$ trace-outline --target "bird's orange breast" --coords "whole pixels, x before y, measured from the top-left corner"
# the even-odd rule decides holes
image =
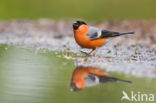
[[[106,38],[96,39],[97,40],[92,40],[87,36],[88,30],[88,26],[87,25],[83,25],[81,26],[80,26],[78,30],[74,30],[74,36],[77,43],[83,48],[87,48],[94,49],[100,47],[106,42]]]

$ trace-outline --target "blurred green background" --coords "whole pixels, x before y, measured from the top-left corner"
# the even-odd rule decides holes
[[[117,19],[140,19],[151,20],[156,19],[156,0],[0,0],[0,19],[14,19],[25,18],[29,19],[48,18],[54,19],[71,18],[79,18],[87,20],[94,20],[92,21],[98,20]]]

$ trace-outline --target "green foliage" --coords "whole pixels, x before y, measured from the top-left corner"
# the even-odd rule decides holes
[[[96,20],[117,19],[155,19],[156,17],[156,1],[154,0],[0,0],[0,19],[26,18],[30,19],[47,18],[57,19],[64,18],[81,18],[87,20]]]

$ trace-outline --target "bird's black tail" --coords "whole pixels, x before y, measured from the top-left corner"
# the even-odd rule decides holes
[[[123,35],[130,34],[134,34],[136,32],[131,31],[133,32],[119,32],[119,35]]]
[[[99,76],[99,79],[100,83],[113,82],[119,82],[131,84],[133,82],[130,81],[122,80],[115,77],[107,76]]]
[[[117,82],[125,83],[129,84],[133,83],[130,81],[122,80],[118,79]]]
[[[130,34],[134,34],[136,32],[130,31],[132,32],[116,32],[104,30],[102,30],[102,35],[99,37],[101,38],[114,37],[122,35]],[[97,39],[97,38],[96,37],[96,39]]]

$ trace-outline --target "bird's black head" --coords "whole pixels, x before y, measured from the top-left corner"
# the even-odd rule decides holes
[[[77,30],[79,27],[80,26],[84,24],[87,25],[84,21],[77,21],[73,23],[73,26],[74,30]]]
[[[70,86],[70,90],[73,91],[80,91],[81,89],[77,87],[75,83],[73,82],[71,82]]]

